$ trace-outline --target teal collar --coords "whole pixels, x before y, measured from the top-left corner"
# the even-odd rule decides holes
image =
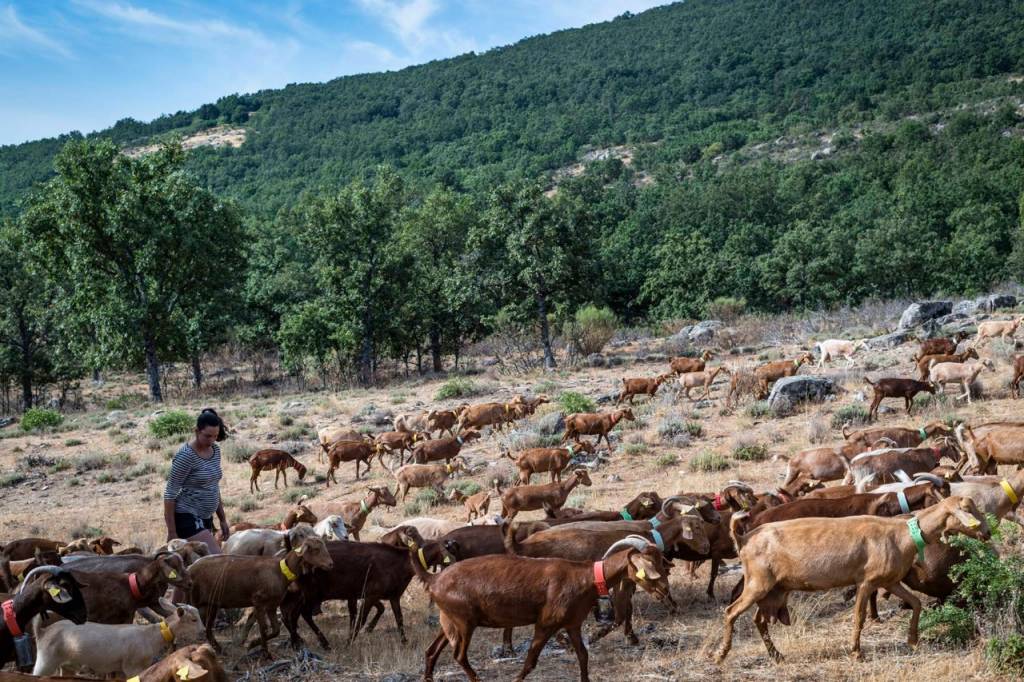
[[[916,547],[919,560],[923,564],[925,560],[924,552],[926,544],[921,531],[917,518],[912,518],[907,521],[908,529],[911,537]]]
[[[623,520],[628,521],[632,521],[634,520],[630,513],[624,508],[620,511],[620,514]]]
[[[924,428],[922,427],[920,428],[919,428],[918,432],[921,437],[922,441],[927,440],[928,437],[926,432]]]
[[[904,491],[897,491],[898,501],[903,514],[909,514],[911,510],[910,509],[908,501]]]
[[[360,505],[361,511],[365,514],[369,514],[370,510],[367,505],[365,501],[361,500],[360,501]]]
[[[654,529],[658,528],[661,524],[663,522],[656,517],[654,517],[649,520],[649,521],[653,529]]]
[[[656,530],[652,528],[651,533],[659,550],[663,552],[665,551],[665,547],[663,538],[661,534]]]

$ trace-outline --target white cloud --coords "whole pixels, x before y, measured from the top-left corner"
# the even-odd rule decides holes
[[[610,20],[626,12],[639,13],[657,6],[669,4],[673,0],[527,0],[526,4],[533,6],[533,11],[551,15],[564,25],[576,27]]]
[[[261,32],[232,24],[218,19],[199,18],[186,20],[174,18],[126,3],[100,0],[74,0],[75,5],[116,22],[121,28],[131,28],[137,37],[164,42],[203,42],[226,41],[246,44],[256,49],[269,50],[274,48],[274,43]],[[143,29],[144,33],[138,33],[138,29]]]
[[[13,5],[8,5],[0,10],[0,51],[10,51],[11,47],[22,45],[40,48],[52,55],[68,59],[73,58],[73,54],[66,46],[42,32],[25,24],[19,17]]]
[[[462,53],[477,49],[477,45],[475,41],[454,30],[442,30],[433,25],[431,21],[441,8],[436,0],[357,0],[358,5],[368,14],[380,20],[383,26],[397,38],[405,50],[413,55],[422,56],[446,55]]]

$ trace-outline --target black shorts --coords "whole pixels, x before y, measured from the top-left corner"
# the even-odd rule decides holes
[[[213,516],[203,519],[189,513],[181,513],[175,512],[175,531],[178,538],[187,539],[205,530],[213,531]]]

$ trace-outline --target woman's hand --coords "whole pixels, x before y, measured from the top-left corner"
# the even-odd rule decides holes
[[[177,537],[176,532],[172,531],[174,530],[169,530],[167,534],[167,541],[168,543],[173,540],[178,538]]]
[[[221,524],[221,530],[217,536],[218,541],[222,543],[226,541],[230,536],[230,531],[227,525]]]

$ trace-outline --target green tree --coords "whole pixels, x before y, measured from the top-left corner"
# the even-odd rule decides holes
[[[238,211],[198,185],[183,170],[184,154],[179,144],[169,144],[140,159],[128,158],[111,142],[74,141],[67,144],[56,159],[56,176],[35,195],[26,217],[30,231],[46,251],[46,262],[72,285],[71,309],[96,323],[98,342],[107,358],[131,362],[144,361],[152,400],[161,402],[160,358],[183,346],[189,331],[182,320],[193,320],[204,311],[194,305],[200,300],[216,305],[239,277],[244,261],[241,223]]]

